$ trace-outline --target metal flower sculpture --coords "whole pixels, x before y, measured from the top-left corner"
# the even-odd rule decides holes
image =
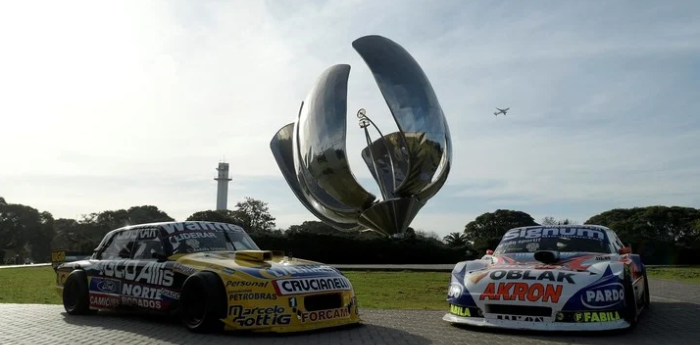
[[[335,64],[323,72],[301,105],[296,121],[283,126],[275,135],[270,144],[275,160],[292,191],[306,208],[323,222],[341,231],[354,231],[366,228],[387,236],[402,235],[420,210],[443,186],[449,174],[452,156],[451,140],[448,125],[430,82],[417,62],[403,47],[384,37],[372,35],[356,39],[352,45],[369,67],[398,127],[398,131],[383,135],[361,108],[357,115],[367,140],[367,147],[362,150],[362,157],[379,186],[383,200],[379,200],[360,185],[351,171],[346,153],[347,88],[350,68],[347,64]],[[379,139],[372,141],[367,129],[371,124],[379,133]]]

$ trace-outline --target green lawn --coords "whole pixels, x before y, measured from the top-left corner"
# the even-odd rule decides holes
[[[446,309],[445,297],[449,280],[449,273],[397,272],[360,272],[355,271],[345,273],[354,285],[359,305],[364,308],[429,309]],[[61,300],[53,288],[55,283],[55,275],[51,266],[44,267],[0,269],[0,303],[27,303],[60,304]]]
[[[53,270],[49,265],[45,267],[18,268],[0,269],[0,303],[29,303],[52,304],[60,304],[61,300],[54,288],[55,284],[55,274]]]
[[[647,274],[649,278],[672,280],[680,281],[684,282],[700,284],[700,266],[692,266],[690,267],[680,267],[658,268],[647,268]]]
[[[355,289],[359,304],[362,308],[425,309],[444,310],[446,306],[445,297],[448,287],[449,273],[425,272],[372,272],[350,271],[345,273],[352,283]],[[53,289],[55,276],[51,267],[0,269],[0,303],[27,303],[60,304],[61,300]],[[683,268],[648,268],[648,277],[658,279],[667,279],[700,284],[700,266]]]

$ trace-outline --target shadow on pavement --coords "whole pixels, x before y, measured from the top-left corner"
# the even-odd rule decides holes
[[[387,344],[414,344],[418,345],[433,344],[428,338],[401,330],[377,325],[364,323],[324,329],[282,334],[278,333],[261,333],[228,331],[215,334],[199,334],[193,333],[184,328],[176,317],[143,314],[136,312],[117,312],[101,311],[97,315],[87,316],[75,316],[62,312],[63,319],[66,323],[77,326],[88,327],[84,332],[91,333],[97,331],[120,331],[139,335],[151,340],[155,343],[167,342],[175,344],[198,344],[202,343],[213,344],[284,344],[288,345],[325,343],[338,344],[353,344],[370,342],[378,344],[376,334],[381,334],[381,339],[385,340]]]
[[[465,331],[471,331],[483,334],[511,335],[516,337],[551,342],[560,342],[582,344],[640,344],[644,343],[667,344],[675,343],[684,344],[698,343],[700,336],[700,304],[676,302],[652,302],[651,307],[643,312],[635,329],[629,331],[624,330],[586,332],[538,331],[512,330],[453,324],[452,327]]]

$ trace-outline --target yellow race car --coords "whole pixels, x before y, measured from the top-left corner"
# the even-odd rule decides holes
[[[56,291],[62,298],[65,309],[70,315],[93,314],[101,309],[118,310],[138,310],[160,313],[176,313],[188,329],[194,332],[212,332],[224,330],[241,330],[279,332],[293,332],[361,323],[352,284],[338,269],[319,263],[285,256],[282,252],[261,250],[243,229],[237,225],[213,222],[188,221],[143,224],[120,228],[107,233],[92,255],[82,260],[67,262],[65,251],[56,251],[51,254],[56,274]]]

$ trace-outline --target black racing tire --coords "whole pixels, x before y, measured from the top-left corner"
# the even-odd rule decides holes
[[[69,274],[64,284],[62,297],[64,308],[69,315],[92,315],[98,312],[96,311],[98,310],[90,309],[88,285],[87,284],[87,274],[82,270],[75,270]]]
[[[626,330],[631,330],[635,329],[638,323],[638,308],[633,286],[632,281],[631,275],[629,271],[625,271],[624,282],[625,304],[624,319],[631,324]]]
[[[185,281],[181,290],[180,305],[180,319],[184,326],[190,331],[196,333],[209,333],[220,332],[224,327],[224,323],[220,320],[226,317],[227,300],[226,291],[222,281],[215,273],[209,272],[198,272],[188,277]]]

